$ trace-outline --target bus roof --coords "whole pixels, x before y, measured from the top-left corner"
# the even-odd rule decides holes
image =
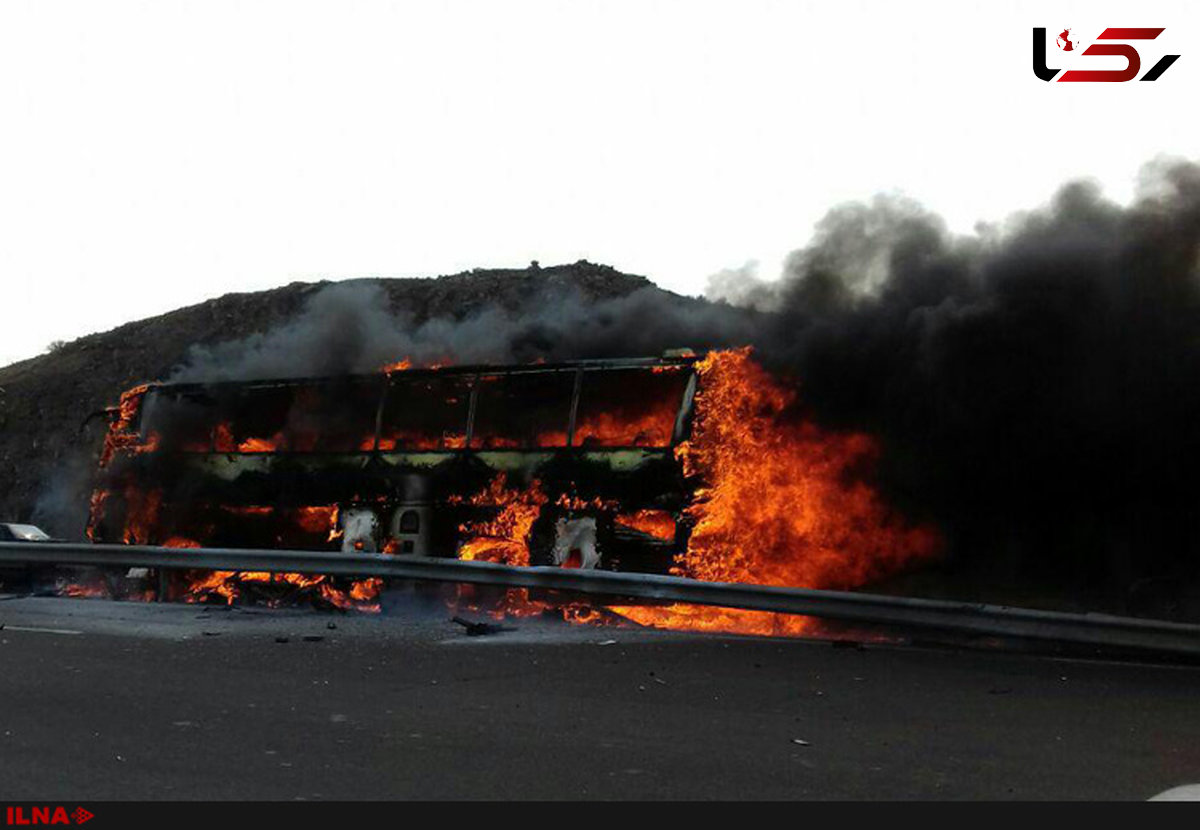
[[[552,363],[510,364],[469,364],[411,368],[394,370],[381,369],[375,372],[317,376],[214,381],[160,382],[149,384],[149,390],[179,391],[183,392],[235,387],[288,386],[294,385],[332,383],[358,379],[364,380],[384,376],[475,375],[479,374],[492,375],[539,373],[579,369],[594,370],[625,369],[656,369],[662,367],[688,368],[700,358],[689,349],[669,350],[659,357],[584,359]]]

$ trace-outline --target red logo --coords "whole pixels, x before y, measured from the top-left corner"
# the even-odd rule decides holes
[[[1124,69],[1092,70],[1068,70],[1056,79],[1060,82],[1122,82],[1133,80],[1141,70],[1141,56],[1134,46],[1124,42],[1094,43],[1082,51],[1082,56],[1114,56],[1124,58],[1127,64]],[[1046,64],[1046,28],[1033,28],[1033,69],[1036,76],[1043,81],[1052,81],[1063,70],[1050,68]],[[1155,39],[1163,32],[1164,28],[1105,28],[1096,41],[1150,41]],[[1164,55],[1138,80],[1143,81],[1155,81],[1178,59],[1180,55]],[[1063,52],[1077,51],[1079,41],[1074,30],[1065,28],[1057,36],[1056,43]]]
[[[78,807],[69,814],[64,806],[7,806],[6,811],[6,819],[9,826],[60,824],[82,824],[93,818],[94,814],[82,807]]]

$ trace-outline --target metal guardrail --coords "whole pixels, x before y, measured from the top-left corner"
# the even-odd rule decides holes
[[[610,604],[622,597],[795,614],[822,618],[995,636],[1033,639],[1186,655],[1200,655],[1200,626],[1092,613],[1078,614],[970,603],[821,590],[700,581],[676,577],[548,567],[515,567],[483,562],[379,554],[274,550],[199,548],[180,549],[143,546],[0,542],[0,563],[308,573],[355,577],[382,577],[540,589],[605,596]]]

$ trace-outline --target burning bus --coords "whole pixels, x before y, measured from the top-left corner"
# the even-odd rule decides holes
[[[795,387],[773,376],[744,348],[707,353],[669,352],[658,358],[578,361],[553,364],[412,368],[403,362],[371,375],[244,382],[149,384],[127,391],[112,412],[91,507],[89,534],[95,542],[150,545],[380,551],[401,556],[435,556],[523,565],[553,565],[681,575],[703,580],[851,590],[936,558],[942,544],[935,528],[911,522],[888,505],[870,480],[879,445],[869,434],[824,429],[806,417]],[[317,575],[198,572],[186,577],[180,597],[237,599],[248,585],[269,591],[266,602],[293,602],[293,590],[308,591],[341,608],[378,596],[378,579],[343,585]],[[639,622],[707,628],[710,619],[659,608],[649,620],[643,608]],[[719,623],[730,630],[765,630],[758,619]]]
[[[658,358],[580,361],[555,364],[410,368],[403,362],[371,375],[242,382],[150,384],[128,391],[115,411],[101,460],[101,484],[93,497],[89,531],[93,541],[160,545],[381,551],[399,555],[455,557],[503,562],[666,572],[687,541],[692,490],[674,450],[688,437],[697,385],[696,356],[682,349]]]

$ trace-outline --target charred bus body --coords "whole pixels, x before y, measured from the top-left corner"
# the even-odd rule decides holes
[[[689,434],[697,381],[694,356],[685,352],[656,358],[592,361],[507,367],[461,366],[313,379],[195,384],[152,384],[126,396],[110,430],[89,528],[94,541],[178,545],[381,550],[401,555],[458,556],[469,539],[508,532],[522,535],[529,564],[571,564],[620,570],[664,572],[687,541],[689,528],[684,511],[695,488],[684,476],[674,450]],[[496,528],[507,499],[526,498],[537,514],[528,528]]]

